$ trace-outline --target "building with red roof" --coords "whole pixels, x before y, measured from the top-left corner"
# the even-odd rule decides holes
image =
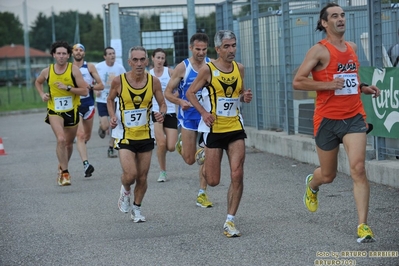
[[[0,47],[0,85],[4,85],[6,82],[17,83],[22,82],[26,80],[26,71],[25,46],[23,45],[16,45],[13,44]],[[40,50],[32,48],[30,48],[29,53],[31,73],[31,78],[34,79],[40,71],[51,63],[53,62],[52,57],[50,54]]]

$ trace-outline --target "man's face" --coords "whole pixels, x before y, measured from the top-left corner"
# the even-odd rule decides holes
[[[141,74],[146,71],[145,70],[148,62],[145,52],[140,50],[134,50],[131,52],[131,56],[129,59],[129,64],[131,67],[133,72],[134,72],[137,74]]]
[[[104,59],[105,59],[107,65],[112,66],[115,62],[116,57],[115,52],[115,50],[111,49],[107,49],[106,51],[106,55],[104,55]]]
[[[62,65],[66,64],[67,63],[70,56],[67,49],[63,47],[58,47],[53,54],[53,58],[55,59],[57,64]]]
[[[204,42],[195,40],[197,41],[194,41],[192,46],[190,46],[190,49],[192,53],[192,56],[195,61],[202,62],[205,58],[207,54],[207,50],[208,44]]]
[[[342,34],[345,32],[346,28],[346,22],[345,13],[341,7],[331,7],[327,9],[328,14],[327,21],[322,22],[324,23],[323,25],[326,29],[328,31],[332,33],[338,33]]]
[[[73,49],[72,54],[73,57],[75,61],[81,61],[83,60],[85,55],[85,51],[81,48],[77,47]]]
[[[231,62],[235,59],[236,49],[236,39],[224,39],[219,47],[216,47],[216,50],[220,58],[224,60],[224,61]]]

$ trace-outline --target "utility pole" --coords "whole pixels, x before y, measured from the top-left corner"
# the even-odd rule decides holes
[[[27,9],[26,0],[24,0],[23,4],[24,24],[24,40],[25,60],[25,68],[26,84],[26,88],[27,90],[31,88],[31,73],[30,56],[30,52],[29,35],[28,24],[27,13]]]
[[[52,6],[52,38],[53,44],[56,40],[55,29],[54,14],[54,10]]]
[[[76,13],[76,24],[75,33],[74,40],[74,44],[79,43],[80,43],[80,37],[79,22],[79,15],[77,10]]]
[[[195,0],[187,0],[187,11],[188,15],[187,26],[187,35],[189,45],[191,36],[195,34],[197,30],[196,27],[195,5]],[[189,51],[189,58],[192,54],[191,51]]]

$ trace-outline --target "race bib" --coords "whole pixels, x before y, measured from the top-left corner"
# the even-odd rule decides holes
[[[55,111],[62,111],[69,110],[73,108],[72,101],[72,96],[67,96],[63,97],[55,97],[54,100],[55,107]]]
[[[198,91],[197,90],[196,96],[198,101],[202,106],[203,102],[202,89]]]
[[[349,95],[358,94],[358,84],[359,84],[357,75],[356,73],[353,73],[349,74],[334,74],[333,78],[343,78],[345,79],[344,86],[342,89],[338,89],[334,91],[335,95]]]
[[[219,97],[217,103],[217,115],[219,116],[232,117],[237,115],[237,111],[239,100],[239,98],[231,98]]]
[[[107,100],[107,98],[109,94],[109,89],[105,89],[101,91],[101,96],[100,98],[102,102],[106,102]]]
[[[146,115],[147,111],[146,107],[141,109],[129,110],[125,110],[124,113],[124,124],[129,128],[141,126],[146,124],[147,122]]]

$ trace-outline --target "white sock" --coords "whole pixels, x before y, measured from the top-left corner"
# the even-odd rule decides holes
[[[199,189],[198,196],[206,192],[205,191],[204,189]]]
[[[130,195],[130,190],[128,191],[127,192],[125,188],[122,184],[122,191],[123,191],[125,195]]]
[[[229,221],[234,222],[234,220],[235,216],[228,214],[227,217],[226,221]]]

